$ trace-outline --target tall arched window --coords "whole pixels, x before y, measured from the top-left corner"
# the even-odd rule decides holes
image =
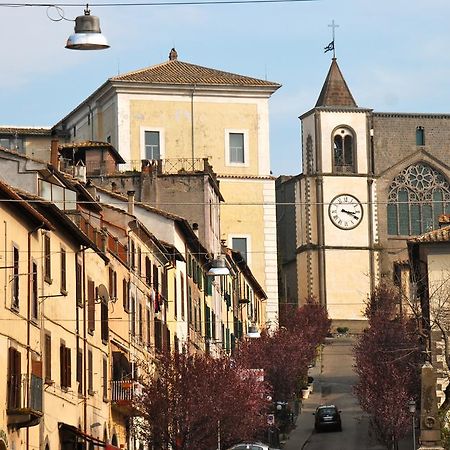
[[[438,227],[438,218],[440,214],[450,213],[450,185],[442,174],[423,162],[405,168],[400,174],[396,176],[390,186],[387,207],[388,235],[417,235]]]
[[[355,141],[353,133],[347,128],[341,127],[336,129],[333,135],[333,171],[339,173],[355,173]]]

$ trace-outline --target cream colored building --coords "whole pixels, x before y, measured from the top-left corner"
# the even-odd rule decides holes
[[[167,62],[114,77],[108,80],[53,128],[66,141],[101,141],[111,143],[127,162],[129,168],[140,168],[142,160],[166,160],[185,159],[194,162],[199,158],[207,158],[217,175],[225,202],[221,206],[221,237],[229,247],[242,252],[255,276],[267,294],[267,322],[275,322],[278,312],[275,201],[274,180],[270,172],[268,99],[280,86],[279,84],[194,65],[179,60],[173,49]]]

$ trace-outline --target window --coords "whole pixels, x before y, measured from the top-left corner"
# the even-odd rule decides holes
[[[244,146],[244,133],[229,133],[229,161],[232,163],[245,163]]]
[[[88,366],[87,370],[88,386],[88,391],[89,395],[93,395],[94,394],[93,383],[93,353],[91,349],[88,349],[88,360],[87,362]]]
[[[159,160],[161,156],[160,141],[160,131],[144,131],[144,151],[145,159],[152,160]]]
[[[387,213],[388,235],[418,235],[438,227],[439,214],[450,213],[450,185],[443,175],[425,163],[419,163],[408,167],[395,177],[390,186],[388,198]]]
[[[155,263],[153,266],[153,287],[157,294],[159,291],[159,274],[158,267]]]
[[[106,401],[107,401],[108,397],[108,368],[107,359],[105,358],[103,358],[103,367],[102,365],[103,371],[103,400]]]
[[[32,262],[32,267],[31,282],[32,286],[31,295],[31,317],[36,320],[38,317],[38,283],[37,264],[34,262]]]
[[[150,260],[146,255],[145,260],[145,274],[146,284],[150,286],[151,284],[151,269],[152,271],[151,262]]]
[[[151,313],[149,308],[147,308],[146,312],[146,316],[147,334],[147,343],[150,347],[151,341]],[[148,299],[148,303],[150,304],[150,299]]]
[[[129,289],[128,280],[124,278],[123,281],[122,285],[123,293],[123,307],[125,312],[129,312]]]
[[[3,147],[16,151],[20,153],[25,153],[24,139],[23,138],[18,136],[18,135],[13,136],[15,137],[1,136],[0,137],[0,146]]]
[[[95,286],[94,281],[88,279],[88,293],[87,291],[88,297],[88,330],[92,335],[95,329]]]
[[[82,292],[82,283],[83,281],[82,266],[77,260],[76,262],[76,301],[78,306],[82,306],[83,305]]]
[[[162,331],[162,321],[155,317],[154,320],[154,328],[155,346],[155,350],[161,352],[163,349],[163,345],[162,338],[163,340]]]
[[[114,301],[117,299],[117,273],[114,269],[110,267],[109,270],[109,295],[111,300]]]
[[[174,293],[173,297],[174,305],[174,317],[177,318],[178,312],[178,307],[177,288],[177,283],[176,272],[173,279],[173,285]]]
[[[8,409],[16,409],[20,407],[21,403],[21,355],[19,351],[12,347],[9,347],[8,358],[8,399],[7,401]]]
[[[78,393],[81,394],[83,389],[83,354],[81,349],[78,349],[77,353],[76,380],[78,384]]]
[[[67,271],[66,262],[66,253],[65,249],[61,248],[61,254],[60,252],[61,258],[61,265],[60,270],[61,268],[61,293],[66,294],[67,294],[67,276],[66,269]]]
[[[45,234],[44,235],[44,278],[46,282],[50,283],[52,282],[51,275],[51,250],[50,241],[50,237],[47,233]]]
[[[135,269],[135,246],[134,241],[131,240],[130,245],[130,265],[133,270]]]
[[[135,337],[136,333],[136,305],[134,296],[131,296],[130,307],[130,322],[131,328],[130,330],[132,337]]]
[[[109,336],[108,314],[108,302],[107,298],[103,297],[101,299],[101,335],[102,341],[103,343],[107,343]]]
[[[347,128],[338,128],[333,135],[333,171],[337,173],[355,173],[356,164],[355,163],[355,141],[353,133]]]
[[[15,245],[13,248],[13,265],[12,288],[12,306],[15,310],[19,308],[19,250]]]
[[[141,248],[139,247],[137,247],[137,270],[138,276],[141,276],[142,270],[142,266],[141,262],[142,256]]]
[[[419,146],[424,146],[425,144],[425,139],[424,128],[420,126],[419,125],[416,129],[416,145]]]
[[[246,262],[248,262],[248,256],[247,252],[248,252],[247,238],[245,237],[233,237],[232,240],[232,249],[241,253],[241,255]]]
[[[143,339],[143,310],[142,305],[139,301],[138,308],[138,336],[140,341],[144,340]]]
[[[47,382],[51,382],[52,380],[51,370],[52,364],[51,340],[51,335],[48,333],[45,334],[44,347],[44,355],[45,361],[44,365],[45,371],[45,381]]]
[[[180,274],[180,292],[181,312],[181,317],[184,321],[185,317],[185,288],[184,275],[182,274]]]
[[[71,349],[66,347],[65,343],[61,343],[60,348],[60,384],[61,388],[67,389],[67,388],[71,387]]]

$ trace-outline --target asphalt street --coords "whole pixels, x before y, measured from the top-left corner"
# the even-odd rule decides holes
[[[371,436],[368,417],[361,409],[352,391],[353,386],[356,381],[356,376],[353,370],[354,359],[352,351],[355,339],[347,336],[328,339],[323,351],[322,357],[310,371],[310,375],[314,376],[314,390],[307,400],[303,400],[302,412],[298,417],[295,428],[291,433],[288,440],[283,445],[284,450],[380,450],[385,448],[376,441],[375,437]],[[318,433],[314,431],[314,417],[312,413],[319,404],[335,404],[341,411],[342,425],[343,431],[328,431]],[[401,450],[412,448],[412,442],[408,440],[399,444]]]

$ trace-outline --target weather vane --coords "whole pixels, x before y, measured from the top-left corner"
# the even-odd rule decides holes
[[[339,25],[335,24],[334,19],[333,19],[331,24],[330,24],[327,26],[332,28],[332,40],[324,49],[324,53],[326,53],[329,51],[333,51],[333,59],[335,59],[335,29],[339,27]]]

